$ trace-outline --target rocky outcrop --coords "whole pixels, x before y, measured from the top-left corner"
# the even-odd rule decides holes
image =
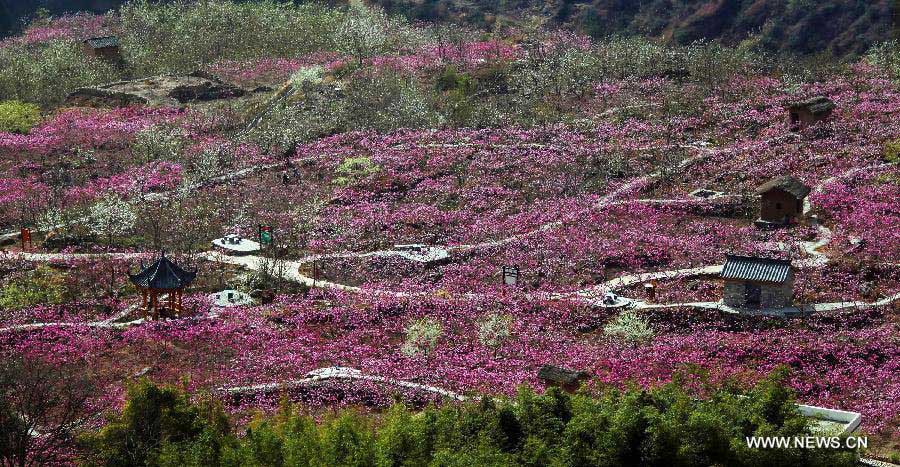
[[[69,94],[66,100],[66,105],[92,107],[118,107],[138,104],[142,105],[179,106],[199,101],[210,101],[244,96],[248,91],[224,82],[214,76],[202,73],[194,73],[189,75],[166,75],[135,80],[117,82],[99,86],[80,88]]]

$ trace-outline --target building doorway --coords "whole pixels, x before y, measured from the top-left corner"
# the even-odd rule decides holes
[[[760,284],[748,283],[745,289],[745,302],[748,307],[755,308],[759,308],[761,305],[761,289]]]

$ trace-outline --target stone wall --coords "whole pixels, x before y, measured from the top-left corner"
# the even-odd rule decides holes
[[[784,284],[760,284],[760,308],[781,308],[793,306],[793,286],[794,278],[792,273]],[[746,289],[748,282],[742,281],[725,281],[723,292],[723,301],[725,305],[735,308],[746,308]]]
[[[760,210],[759,219],[768,222],[779,223],[783,222],[787,218],[795,218],[802,214],[802,202],[792,195],[781,190],[774,189],[760,196]]]
[[[198,72],[188,75],[164,75],[134,80],[116,82],[98,86],[81,88],[77,89],[67,96],[66,103],[71,106],[104,107],[117,107],[137,104],[154,106],[159,105],[176,107],[195,101],[206,101],[245,96],[247,91],[227,83],[207,74]]]
[[[745,306],[745,282],[729,281],[725,281],[724,285],[723,298],[725,305],[735,308],[741,308]]]
[[[762,286],[761,295],[761,308],[782,308],[792,306],[793,286],[793,280],[789,280],[784,283],[779,285],[773,284],[767,284]]]

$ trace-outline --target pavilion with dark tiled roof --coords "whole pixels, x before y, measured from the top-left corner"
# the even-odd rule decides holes
[[[174,313],[182,312],[182,299],[184,289],[193,282],[197,274],[195,271],[186,271],[172,261],[162,252],[159,258],[147,267],[143,267],[137,274],[129,274],[130,280],[142,294],[142,308],[145,318],[151,316],[155,319],[159,318],[160,309],[168,310]],[[162,294],[167,295],[167,300],[161,304],[159,299]]]

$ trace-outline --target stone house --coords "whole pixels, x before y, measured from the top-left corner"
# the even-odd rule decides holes
[[[825,96],[818,96],[810,99],[789,103],[786,107],[788,111],[789,120],[789,124],[791,131],[800,131],[818,122],[823,121],[828,119],[837,105]]]
[[[119,46],[119,41],[117,37],[113,36],[100,37],[90,38],[83,41],[83,46],[85,53],[89,56],[98,58],[107,62],[121,67],[124,63]]]
[[[793,300],[794,271],[789,260],[783,260],[735,255],[728,255],[720,276],[724,283],[723,301],[725,305],[738,309],[759,309],[784,308],[792,306]]]
[[[758,225],[786,225],[792,223],[803,214],[803,206],[805,198],[812,190],[794,176],[784,176],[774,179],[758,187],[755,192],[760,198],[760,205]]]

